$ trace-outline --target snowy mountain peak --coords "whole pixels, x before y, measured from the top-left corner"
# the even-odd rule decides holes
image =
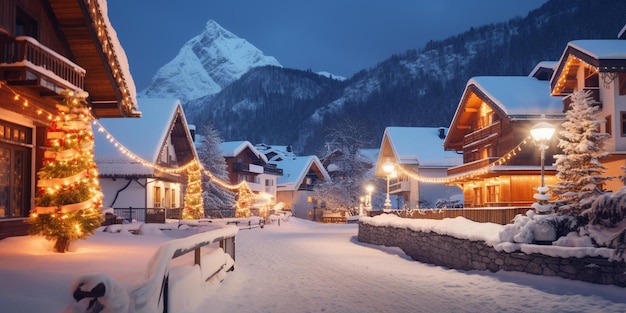
[[[186,42],[180,50],[177,56],[158,70],[147,88],[138,93],[138,97],[178,98],[184,103],[190,100],[217,93],[232,82],[238,79],[251,68],[260,66],[271,65],[282,67],[274,57],[266,56],[257,48],[244,39],[240,38],[222,27],[216,21],[210,20],[206,23],[203,32]]]

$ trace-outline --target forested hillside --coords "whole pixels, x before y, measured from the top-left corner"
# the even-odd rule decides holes
[[[431,41],[423,48],[397,54],[371,68],[362,71],[345,81],[335,80],[309,72],[269,66],[254,69],[214,96],[194,100],[186,104],[186,112],[191,122],[197,124],[213,122],[225,140],[246,140],[256,143],[294,145],[294,151],[301,154],[316,153],[325,141],[325,130],[349,117],[368,125],[373,135],[372,142],[379,143],[386,126],[448,126],[468,79],[474,76],[527,75],[539,61],[558,61],[568,41],[580,39],[615,39],[626,22],[626,1],[551,0],[525,17],[516,18],[504,23],[486,25],[440,41]]]

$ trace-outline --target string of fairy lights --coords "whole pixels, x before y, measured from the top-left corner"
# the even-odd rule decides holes
[[[411,179],[426,183],[447,184],[463,180],[471,179],[481,175],[487,174],[491,169],[497,166],[506,164],[509,160],[522,151],[522,148],[532,141],[531,137],[530,135],[525,138],[516,146],[507,153],[493,162],[492,162],[487,165],[477,169],[457,175],[453,175],[445,177],[427,177],[419,175],[415,172],[404,169],[402,166],[398,166],[399,171],[403,174],[411,178]]]
[[[236,190],[243,188],[249,189],[248,183],[244,180],[236,184],[232,184],[217,177],[204,167],[202,163],[196,158],[180,166],[176,166],[170,167],[157,164],[144,159],[136,154],[126,147],[118,140],[96,119],[90,114],[91,121],[97,128],[98,132],[104,133],[107,140],[124,155],[133,161],[147,167],[153,168],[159,171],[167,173],[182,173],[188,171],[189,168],[197,164],[204,175],[219,186],[225,189]],[[447,184],[462,180],[471,179],[489,172],[493,167],[505,164],[518,153],[522,151],[522,147],[531,142],[531,137],[527,136],[516,146],[503,156],[485,166],[462,174],[443,177],[430,177],[422,176],[412,171],[404,169],[402,166],[398,166],[398,171],[414,180],[426,183]],[[15,101],[21,102],[24,108],[33,108],[38,116],[46,115],[49,121],[59,120],[55,115],[36,105],[31,103],[25,98],[4,83],[0,82],[0,88],[5,88],[13,93]]]
[[[97,126],[97,131],[103,133],[108,141],[123,154],[133,161],[137,162],[146,167],[150,167],[162,172],[171,173],[180,173],[185,172],[191,167],[198,164],[203,174],[219,186],[226,189],[235,190],[242,188],[247,188],[247,181],[242,181],[236,184],[231,184],[218,178],[205,168],[200,161],[195,158],[187,163],[180,166],[169,167],[156,164],[142,158],[127,148],[108,131],[97,119],[93,119],[93,124]]]
[[[236,184],[232,184],[217,177],[204,167],[202,163],[196,158],[180,166],[176,166],[170,167],[156,164],[142,158],[126,147],[109,132],[99,121],[89,114],[89,118],[93,124],[97,127],[98,132],[103,132],[108,141],[123,154],[131,160],[140,164],[146,167],[150,167],[162,172],[179,174],[185,172],[191,167],[198,164],[203,174],[219,186],[225,189],[232,190],[238,190],[242,188],[250,189],[246,181],[242,181]],[[13,94],[13,100],[21,104],[22,108],[26,110],[31,109],[36,113],[36,116],[41,116],[50,122],[57,121],[61,121],[62,117],[49,111],[42,107],[34,103],[28,101],[28,99],[16,91],[5,83],[0,82],[0,88],[4,88]]]

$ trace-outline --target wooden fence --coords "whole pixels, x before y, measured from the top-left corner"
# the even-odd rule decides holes
[[[481,208],[449,209],[434,209],[410,210],[395,210],[390,213],[399,215],[401,217],[417,219],[430,219],[439,220],[447,218],[463,217],[473,221],[482,223],[489,222],[503,225],[511,223],[514,217],[518,214],[525,214],[531,207],[504,207],[502,208]],[[383,211],[370,211],[370,216],[378,215],[383,213]]]
[[[182,208],[114,208],[114,213],[125,220],[130,221],[134,220],[147,223],[165,223],[165,219],[182,219]]]

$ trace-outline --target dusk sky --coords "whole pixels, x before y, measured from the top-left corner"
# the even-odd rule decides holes
[[[439,40],[485,24],[503,22],[517,16],[523,17],[530,11],[538,8],[548,0],[503,1],[499,0],[438,0],[434,1],[412,0],[393,0],[381,1],[359,0],[267,0],[263,1],[249,0],[214,1],[198,0],[170,1],[136,0],[108,0],[108,15],[129,60],[131,72],[138,90],[146,89],[157,70],[175,57],[184,43],[202,32],[207,21],[212,19],[226,29],[260,49],[266,55],[275,57],[284,67],[306,70],[325,71],[338,75],[348,77],[361,70],[369,68],[395,54],[402,53],[409,49],[420,49],[430,40]]]

